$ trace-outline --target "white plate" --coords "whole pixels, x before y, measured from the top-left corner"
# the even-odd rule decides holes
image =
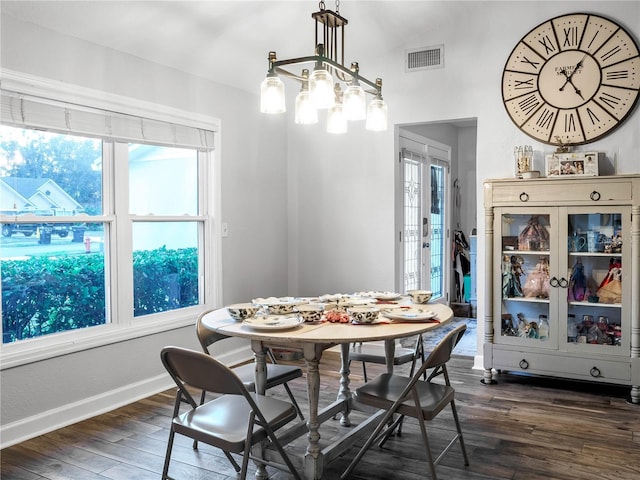
[[[388,311],[384,311],[384,315],[389,318],[398,320],[409,321],[420,321],[429,320],[435,317],[436,315],[434,311],[415,308],[411,308],[407,309],[395,309]]]
[[[250,318],[243,321],[243,325],[256,330],[267,330],[274,331],[291,329],[297,327],[305,321],[296,315],[264,315]]]
[[[270,297],[266,298],[258,298],[251,300],[254,304],[266,306],[287,305],[296,305],[306,303],[306,301],[292,297]]]
[[[401,298],[401,295],[397,293],[393,292],[375,292],[372,296],[378,300],[384,301],[388,301],[395,300]]]

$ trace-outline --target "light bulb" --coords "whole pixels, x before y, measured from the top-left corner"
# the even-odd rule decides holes
[[[367,112],[366,129],[372,131],[383,131],[387,130],[387,124],[388,118],[387,111],[387,107],[384,101],[379,97],[375,97],[369,104],[367,108]]]
[[[347,120],[343,113],[343,108],[341,104],[334,104],[334,106],[329,109],[327,116],[327,133],[341,134],[347,132]]]
[[[262,81],[261,88],[260,109],[261,113],[269,113],[274,114],[286,112],[284,85],[278,76],[274,74],[275,75],[269,75]]]
[[[310,94],[308,90],[301,90],[296,98],[295,107],[295,124],[314,124],[318,122],[318,117],[316,108],[310,97]]]
[[[310,92],[311,98],[317,108],[322,109],[331,107],[334,103],[334,93],[333,80],[331,74],[326,70],[322,68],[316,67],[311,76],[309,84],[310,84]]]
[[[343,97],[343,109],[345,117],[349,120],[361,120],[366,118],[366,97],[363,88],[357,84],[348,85]]]

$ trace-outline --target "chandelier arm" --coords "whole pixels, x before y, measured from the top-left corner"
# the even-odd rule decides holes
[[[274,69],[277,73],[282,75],[290,79],[298,81],[301,83],[305,81],[308,81],[308,78],[305,79],[303,76],[290,72],[280,67],[275,67],[275,69]]]
[[[330,59],[325,57],[322,61],[332,66],[336,70],[341,72],[348,77],[356,79],[360,82],[364,83],[370,87],[373,88],[376,94],[381,94],[381,86],[376,83],[369,80],[359,74],[354,72],[350,69]]]
[[[282,60],[278,60],[271,63],[271,67],[277,70],[281,70],[281,66],[312,62],[317,63],[324,63],[330,65],[336,72],[340,72],[343,77],[338,77],[343,81],[349,78],[357,79],[358,81],[367,85],[373,89],[373,94],[381,94],[381,86],[377,85],[376,82],[373,82],[335,61],[327,57],[315,55],[315,56],[298,57],[298,58]],[[299,77],[283,70],[283,74],[297,79]]]

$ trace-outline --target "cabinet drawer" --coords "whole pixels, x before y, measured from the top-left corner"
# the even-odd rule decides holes
[[[500,184],[494,184],[492,190],[493,205],[559,205],[563,204],[582,205],[591,205],[608,204],[624,202],[628,203],[632,197],[632,185],[631,181],[607,182],[599,182],[594,180],[570,182],[560,180],[551,180],[542,182],[536,182]]]
[[[533,352],[497,349],[493,348],[493,368],[507,370],[515,372],[523,372],[584,380],[611,382],[629,383],[631,379],[631,364],[630,359],[622,359],[618,361],[608,359],[579,357]]]

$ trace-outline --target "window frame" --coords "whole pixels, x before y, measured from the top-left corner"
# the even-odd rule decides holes
[[[150,220],[149,216],[129,215],[128,194],[115,196],[115,184],[119,192],[128,192],[128,168],[117,168],[115,158],[123,153],[128,156],[128,144],[124,141],[103,138],[103,159],[114,159],[103,163],[103,203],[110,209],[99,216],[88,217],[93,222],[105,224],[105,229],[113,230],[107,238],[113,239],[105,247],[105,254],[115,261],[107,263],[106,301],[108,305],[108,324],[58,333],[13,343],[0,345],[0,371],[18,366],[72,353],[192,325],[200,312],[218,306],[222,299],[221,248],[220,241],[221,187],[221,171],[218,151],[213,148],[198,149],[198,214],[193,216],[154,216],[153,221],[182,221],[199,222],[199,254],[200,300],[198,305],[139,317],[133,316],[133,271],[131,241],[132,223],[138,220]],[[219,143],[220,122],[216,118],[152,103],[2,69],[2,89],[64,103],[114,112],[121,114],[196,128],[212,132],[215,146]],[[87,135],[79,132],[68,131],[63,133]],[[122,245],[128,245],[128,251],[123,251]]]

